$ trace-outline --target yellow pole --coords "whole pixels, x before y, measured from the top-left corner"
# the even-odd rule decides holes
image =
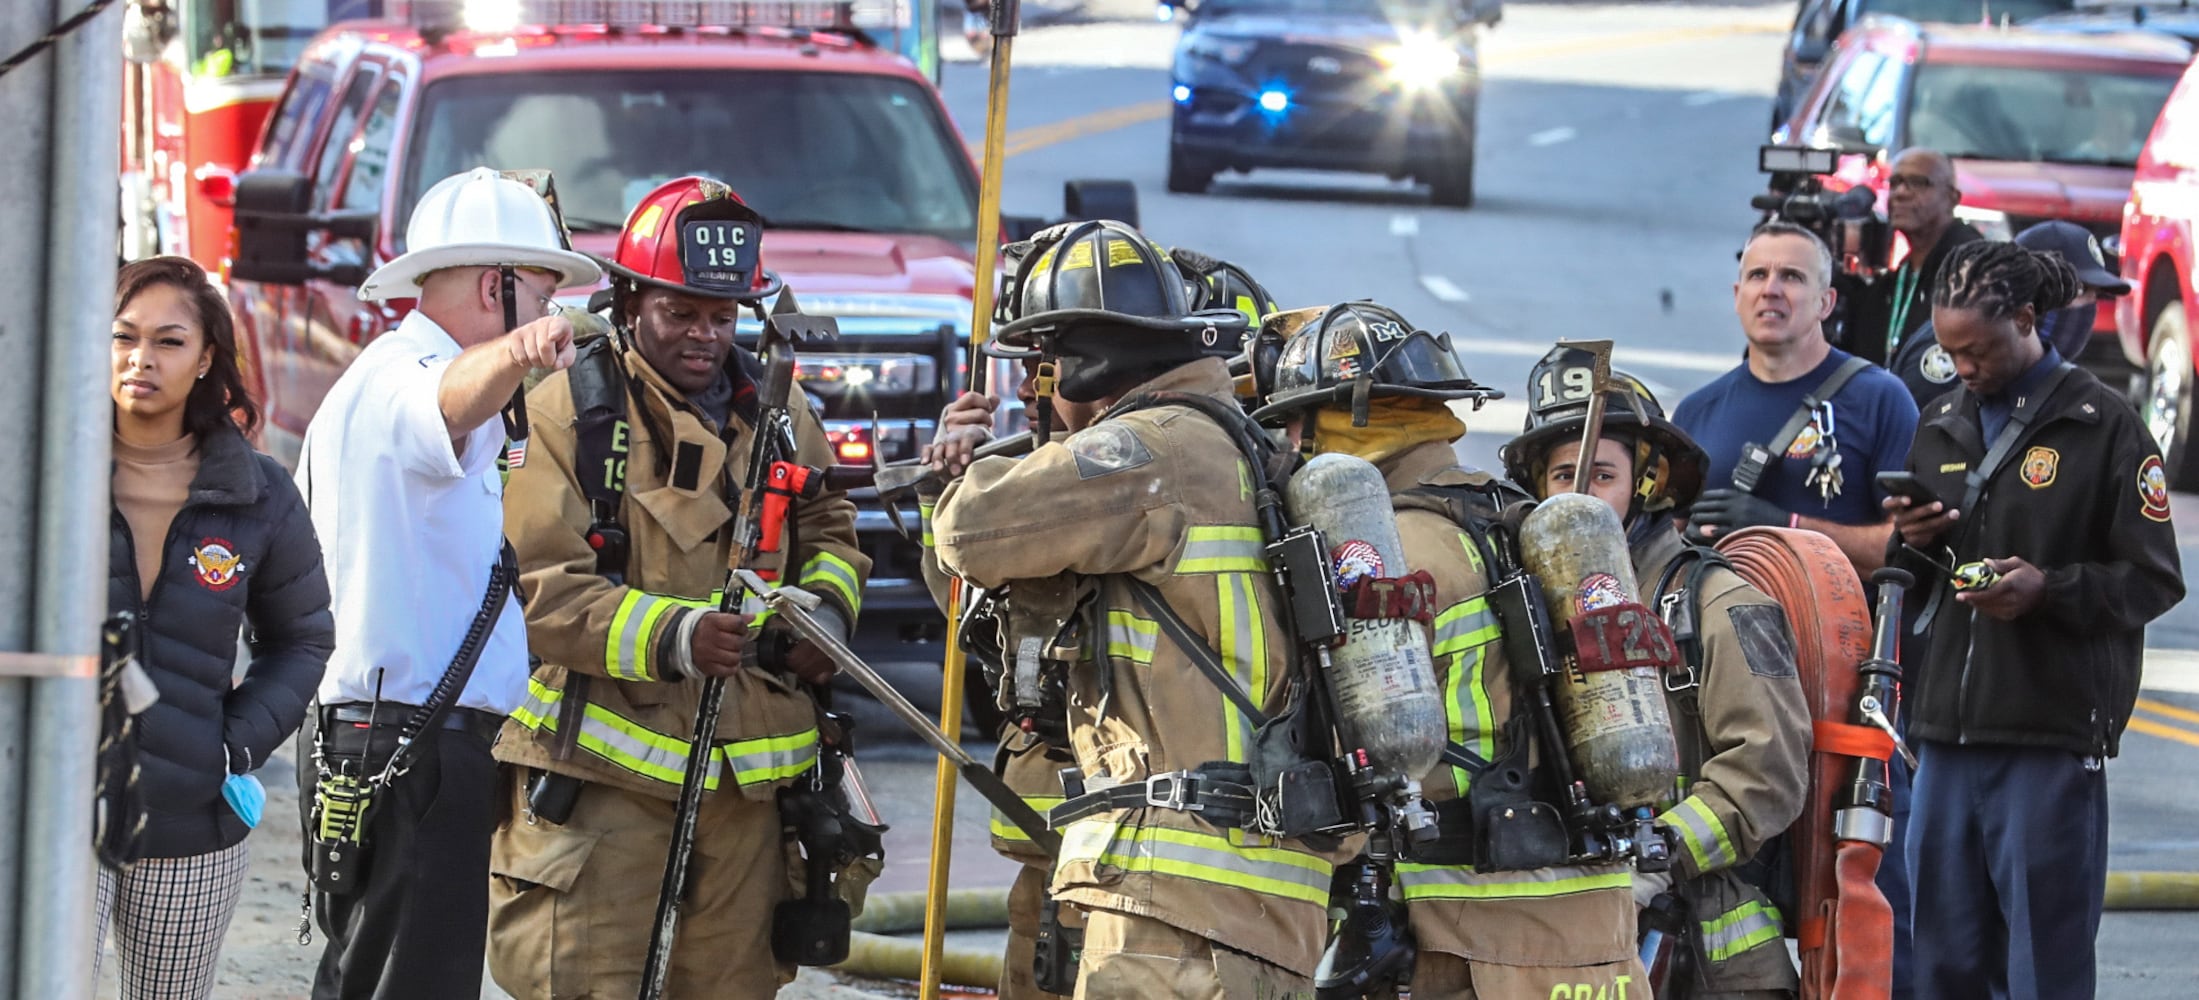
[[[991,57],[979,206],[972,324],[967,356],[973,384],[980,385],[986,367],[978,351],[988,336],[993,307],[999,244],[1000,194],[1004,166],[1008,84],[1013,40],[1019,17],[1018,0],[992,0],[992,32],[996,40]],[[958,773],[952,763],[941,757],[935,777],[935,806],[920,975],[920,1000],[938,1000],[943,970],[945,917],[950,870]],[[943,665],[941,729],[948,738],[959,741],[965,664],[959,633],[964,587],[955,585],[947,611]]]

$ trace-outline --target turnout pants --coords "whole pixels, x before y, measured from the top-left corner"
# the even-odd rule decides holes
[[[311,993],[314,1000],[478,1000],[486,930],[489,838],[494,826],[496,768],[483,727],[447,728],[423,736],[426,745],[411,769],[377,794],[367,823],[370,851],[359,889],[345,896],[316,895],[315,912],[326,941]],[[368,771],[378,770],[389,754],[397,732],[395,725],[372,728],[340,722],[329,725],[325,751],[333,757],[356,759],[366,754]],[[311,749],[321,721],[309,716],[299,749],[300,806],[309,855],[313,838],[310,828],[316,773]],[[384,706],[394,718],[402,719],[404,706]]]
[[[1512,997],[1558,1000],[1650,1000],[1651,989],[1637,959],[1597,966],[1569,967],[1520,967],[1473,961],[1444,952],[1421,950],[1416,960],[1411,984],[1413,1000],[1505,1000]]]
[[[2095,990],[2095,942],[2104,903],[2108,816],[2104,765],[2065,750],[2008,746],[1966,746],[1926,741],[1921,747],[1907,841],[1914,896],[1913,984],[1917,994],[1934,1000],[2091,998]]]
[[[1313,1000],[1312,984],[1308,978],[1225,947],[1156,919],[1107,910],[1092,910],[1087,913],[1084,945],[1075,996],[1079,1000],[1149,1000],[1165,996],[1185,1000]]]
[[[512,767],[503,782],[510,815],[494,835],[490,870],[490,970],[498,985],[519,1000],[586,998],[628,1000],[638,993],[671,839],[676,802],[597,783],[584,784],[564,825],[525,815],[525,785],[531,769]],[[794,967],[777,965],[769,948],[774,908],[793,895],[776,803],[752,801],[730,788],[705,794],[666,990],[668,998],[769,998],[796,974]]]

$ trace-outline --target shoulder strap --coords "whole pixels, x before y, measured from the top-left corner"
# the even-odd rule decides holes
[[[615,345],[610,337],[597,337],[582,344],[568,373],[576,417],[576,474],[592,518],[587,537],[597,554],[597,573],[622,584],[629,554],[626,534],[617,517],[625,488],[626,460],[628,452],[626,378],[617,358]]]
[[[406,772],[421,750],[420,736],[436,731],[468,683],[485,645],[503,611],[518,576],[516,552],[508,540],[502,544],[497,565],[492,569],[484,598],[456,653],[427,699],[411,713],[402,726],[395,751],[378,779],[382,784]]]
[[[1699,625],[1702,609],[1702,580],[1713,566],[1731,567],[1723,555],[1711,547],[1688,543],[1683,546],[1680,556],[1665,567],[1652,592],[1659,604],[1659,611],[1671,630],[1691,676],[1684,686],[1692,688],[1698,681],[1703,662],[1703,650]],[[1678,590],[1667,592],[1683,570],[1687,573]]]
[[[1764,471],[1786,454],[1824,402],[1833,398],[1851,379],[1872,364],[1867,360],[1852,356],[1840,365],[1804,397],[1796,411],[1782,427],[1770,445],[1744,453],[1742,460],[1735,468],[1733,475],[1733,487],[1752,495],[1761,482]]]

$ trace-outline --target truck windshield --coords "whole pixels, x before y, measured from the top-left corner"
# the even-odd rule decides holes
[[[1864,0],[1859,9],[1859,16],[1871,14],[1887,14],[1922,23],[1981,23],[2022,22],[2036,17],[2070,11],[2076,6],[2074,0]]]
[[[1203,17],[1244,16],[1319,17],[1323,16],[1362,19],[1423,19],[1442,8],[1443,4],[1416,0],[1208,0],[1196,9]]]
[[[440,178],[483,164],[501,169],[548,168],[569,226],[575,232],[616,232],[640,198],[667,180],[693,173],[728,183],[772,228],[921,233],[966,243],[975,237],[976,180],[963,147],[921,85],[898,77],[840,72],[643,70],[464,76],[441,80],[426,87],[412,140],[398,217],[407,218],[420,196]]]
[[[366,0],[186,0],[183,39],[186,66],[195,77],[286,76],[312,38],[338,17],[366,15]]]
[[[2163,75],[2141,75],[2094,70],[2056,70],[2001,66],[1926,64],[1918,72],[1910,104],[1907,145],[1939,150],[1953,157],[2024,162],[2047,161],[2133,168],[2158,114],[2179,80],[2173,69]]]

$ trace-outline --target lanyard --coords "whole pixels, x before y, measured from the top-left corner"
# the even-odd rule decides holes
[[[1890,361],[1894,356],[1904,333],[1905,320],[1911,309],[1916,288],[1920,266],[1912,266],[1905,263],[1897,275],[1892,309],[1886,334],[1886,356]]]

